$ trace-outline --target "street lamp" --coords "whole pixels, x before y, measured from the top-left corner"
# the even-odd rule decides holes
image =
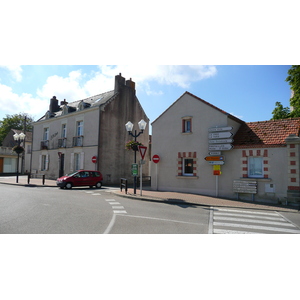
[[[16,183],[18,183],[19,169],[19,157],[22,152],[23,154],[24,149],[21,145],[20,147],[21,141],[22,143],[25,139],[25,135],[26,136],[22,131],[20,134],[16,133],[13,136],[13,137],[17,144],[13,149],[18,155],[17,164],[17,172]]]
[[[128,132],[128,134],[134,137],[134,141],[136,142],[136,138],[141,135],[144,131],[146,127],[147,124],[143,119],[139,121],[138,124],[140,131],[141,132],[137,133],[136,129],[134,135],[132,132],[134,124],[129,121],[125,124],[126,129]],[[135,174],[134,179],[134,194],[136,194],[136,191],[137,179]],[[136,149],[134,149],[134,162],[136,165]]]

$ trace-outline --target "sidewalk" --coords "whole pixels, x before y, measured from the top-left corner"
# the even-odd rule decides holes
[[[150,190],[150,187],[145,187],[142,192],[142,196],[140,196],[140,191],[138,188],[135,196],[133,189],[128,189],[128,193],[126,195],[124,189],[121,193],[120,189],[111,190],[112,193],[118,196],[129,198],[136,200],[150,201],[174,204],[185,207],[194,205],[201,206],[209,206],[228,207],[249,209],[272,210],[274,211],[291,212],[299,213],[299,209],[295,207],[271,204],[248,201],[236,200],[232,200],[214,197],[193,194],[174,192],[156,191]],[[19,176],[19,182],[16,184],[16,176],[10,177],[0,177],[0,184],[7,184],[31,187],[57,187],[55,180],[46,179],[44,186],[42,183],[42,178],[31,178],[29,186],[27,183],[27,176]],[[104,189],[106,186],[103,186]]]

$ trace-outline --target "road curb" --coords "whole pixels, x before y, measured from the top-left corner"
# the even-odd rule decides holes
[[[253,207],[249,207],[245,206],[245,207],[240,206],[228,205],[217,205],[201,203],[190,202],[183,199],[166,199],[150,197],[148,198],[141,196],[137,195],[137,196],[125,194],[123,194],[118,191],[112,191],[111,193],[121,197],[137,200],[153,202],[156,202],[168,204],[174,204],[191,205],[209,207],[229,207],[238,209],[242,209],[263,210],[271,210],[283,212],[299,213],[299,210],[296,208],[291,208],[289,207],[285,208],[274,206],[269,207],[265,208]],[[247,203],[244,204],[247,205]]]

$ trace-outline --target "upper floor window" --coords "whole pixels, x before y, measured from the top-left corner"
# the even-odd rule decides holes
[[[77,124],[77,131],[76,129],[77,136],[83,136],[83,121],[78,121]]]
[[[262,178],[264,177],[263,170],[263,157],[254,157],[250,156],[252,157],[248,157],[248,177]]]
[[[43,136],[43,140],[45,141],[49,140],[49,128],[47,127],[48,128],[44,128]]]
[[[182,133],[192,133],[192,117],[188,116],[190,117],[183,117],[182,120]]]
[[[62,138],[66,138],[66,124],[62,124],[61,137]]]

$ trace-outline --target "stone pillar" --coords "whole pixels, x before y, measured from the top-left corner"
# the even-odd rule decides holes
[[[300,141],[299,137],[293,134],[291,134],[286,138],[287,150],[288,175],[288,176],[287,199],[288,203],[293,205],[300,206],[300,175],[299,170],[300,172],[299,161]]]

